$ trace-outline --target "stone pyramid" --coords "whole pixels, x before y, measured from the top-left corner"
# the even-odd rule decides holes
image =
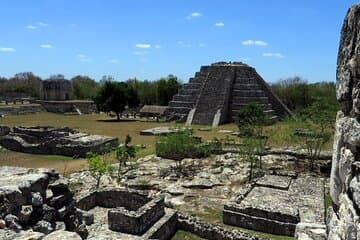
[[[293,114],[272,91],[268,85],[256,71],[255,69],[241,62],[218,62],[207,66],[202,66],[199,72],[196,72],[195,76],[189,80],[189,83],[183,85],[183,86],[170,102],[166,113],[167,117],[172,120],[186,120],[187,124],[192,124],[211,125],[215,126],[234,121],[239,110],[246,105],[252,102],[256,102],[262,105],[265,112],[274,118]]]

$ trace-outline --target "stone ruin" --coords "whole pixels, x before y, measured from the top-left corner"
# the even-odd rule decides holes
[[[170,120],[181,120],[185,121],[189,124],[199,124],[216,126],[222,124],[235,120],[237,114],[241,108],[250,103],[255,102],[260,103],[265,112],[271,116],[277,116],[292,115],[290,111],[272,91],[265,81],[261,77],[254,68],[240,62],[220,62],[207,66],[202,66],[199,73],[198,71],[193,78],[190,78],[189,83],[183,85],[183,86],[170,102],[166,114]]]
[[[327,225],[328,239],[346,239],[351,240],[360,239],[360,164],[359,160],[360,154],[360,125],[359,121],[360,113],[360,74],[359,69],[360,55],[359,51],[360,47],[360,41],[359,37],[360,31],[360,4],[355,4],[349,9],[342,28],[341,35],[337,66],[337,98],[341,105],[341,110],[337,115],[334,140],[332,167],[330,182],[330,193],[333,205],[332,210],[329,214]]]
[[[325,223],[324,186],[324,181],[317,177],[303,174],[298,176],[295,174],[286,174],[282,173],[281,175],[266,175],[258,179],[256,182],[245,185],[224,207],[223,216],[223,220],[225,224],[237,226],[278,235],[294,236],[295,230],[298,224],[307,224],[320,225]]]
[[[110,188],[75,194],[70,191],[68,180],[62,177],[55,171],[46,169],[33,169],[17,167],[0,167],[0,239],[7,240],[50,240],[65,239],[69,240],[92,239],[156,239],[165,240],[169,239],[179,230],[187,231],[206,239],[221,240],[261,240],[239,230],[231,230],[215,225],[203,222],[195,217],[191,217],[165,207],[164,199],[161,195],[150,197],[147,192],[122,188]]]
[[[78,237],[72,239],[85,239],[88,235],[86,227],[83,221],[88,215],[77,209],[75,200],[73,198],[73,194],[69,189],[65,179],[59,177],[59,174],[51,170],[45,169],[32,169],[16,167],[0,167],[0,239],[6,240],[21,239],[42,239],[46,235],[56,230],[64,231],[64,230],[76,232]]]
[[[41,99],[44,100],[59,101],[70,100],[72,96],[72,86],[71,81],[64,79],[48,79],[50,80],[45,80],[41,82],[41,90],[40,88]]]
[[[15,151],[34,154],[48,154],[61,155],[75,157],[86,157],[87,152],[102,153],[107,152],[118,145],[118,139],[114,137],[95,135],[91,135],[77,131],[67,127],[60,128],[47,126],[27,127],[18,126],[11,129],[3,126],[0,134],[0,145],[10,150]]]

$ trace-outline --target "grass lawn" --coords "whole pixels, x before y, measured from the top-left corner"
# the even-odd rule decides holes
[[[97,134],[118,137],[121,143],[127,134],[131,135],[134,144],[144,144],[147,148],[142,150],[137,154],[140,157],[151,154],[155,152],[155,146],[156,136],[143,136],[139,134],[141,130],[161,126],[184,126],[183,124],[169,123],[161,123],[141,121],[123,120],[119,122],[113,121],[105,114],[73,115],[68,115],[49,113],[37,113],[39,114],[17,115],[8,115],[4,118],[0,118],[0,124],[12,126],[32,126],[36,125],[51,126],[66,126],[92,134]],[[75,171],[84,167],[86,163],[86,159],[73,159],[61,156],[37,155],[13,152],[11,151],[0,152],[0,165],[6,165],[30,167],[41,167],[54,168],[63,173],[65,168],[67,173]],[[274,147],[295,145],[296,141],[289,136],[292,130],[291,121],[283,121],[267,127],[266,129],[271,135],[269,145]],[[199,131],[198,129],[205,126],[191,126],[195,131],[195,135],[201,137],[205,140],[210,140],[216,137],[219,139],[229,136],[235,138],[235,137],[227,134],[217,132],[220,130],[239,130],[235,124],[227,124],[214,128],[209,128],[211,131]],[[330,150],[332,140],[325,146]]]

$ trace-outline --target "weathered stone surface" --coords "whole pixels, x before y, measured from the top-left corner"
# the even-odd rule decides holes
[[[266,175],[255,182],[259,186],[276,188],[286,190],[289,188],[292,178],[284,176],[274,175]]]
[[[18,233],[8,230],[1,230],[0,228],[0,239],[3,240],[43,240],[44,234],[39,232],[35,232],[31,230],[25,231],[21,231]]]
[[[10,127],[2,125],[0,125],[0,136],[4,136],[8,134],[8,132],[9,134],[11,130]]]
[[[11,150],[28,153],[43,154],[53,154],[77,157],[86,157],[86,152],[91,152],[102,153],[107,152],[118,145],[118,141],[117,138],[97,135],[91,135],[79,132],[66,127],[62,128],[44,126],[42,127],[14,127],[12,132],[11,132],[5,136],[0,137],[0,145]]]
[[[342,27],[337,66],[337,98],[341,105],[341,109],[337,116],[333,152],[332,169],[330,179],[330,192],[333,204],[333,209],[328,216],[327,227],[328,234],[327,239],[348,239],[354,240],[360,238],[360,216],[358,215],[359,199],[359,181],[360,173],[358,168],[360,140],[360,125],[359,121],[360,113],[360,64],[360,41],[359,37],[360,29],[360,4],[355,4],[348,11]]]
[[[169,134],[178,132],[183,130],[186,128],[181,129],[172,127],[154,127],[154,128],[143,130],[140,131],[140,135],[156,135],[154,136],[163,135],[167,135]]]
[[[295,240],[326,240],[326,227],[325,225],[304,223],[299,223],[298,225],[297,223],[295,234]]]
[[[266,175],[258,180],[254,185],[245,185],[224,207],[224,223],[243,227],[265,232],[276,234],[293,236],[296,226],[299,222],[317,224],[324,224],[325,220],[324,191],[324,181],[318,177],[306,174],[302,174],[296,177],[291,174],[288,176],[284,173],[280,176],[276,175],[272,177]]]
[[[43,238],[43,240],[81,240],[81,238],[77,233],[65,231],[63,230],[57,230],[59,231],[55,231],[48,235]]]
[[[54,230],[54,228],[53,228],[51,223],[43,220],[39,221],[34,227],[33,225],[33,230],[39,232],[46,234],[48,234]]]

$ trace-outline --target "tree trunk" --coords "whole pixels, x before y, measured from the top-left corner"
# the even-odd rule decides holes
[[[120,114],[121,113],[117,112],[116,111],[117,121],[120,121]]]

